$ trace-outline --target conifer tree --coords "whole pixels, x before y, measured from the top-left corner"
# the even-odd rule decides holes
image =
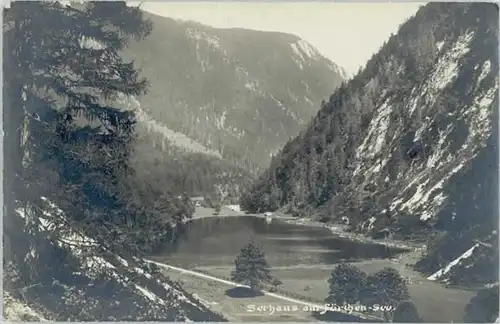
[[[35,238],[39,227],[39,216],[46,207],[41,199],[42,195],[57,203],[71,218],[65,223],[66,229],[80,225],[84,231],[90,227],[94,234],[103,233],[109,239],[124,232],[110,227],[111,223],[128,223],[130,215],[118,211],[117,206],[124,206],[117,187],[120,178],[128,172],[128,156],[135,123],[134,112],[117,109],[112,103],[126,96],[143,94],[147,88],[147,81],[141,78],[131,62],[124,62],[119,53],[127,44],[130,37],[141,38],[147,36],[153,26],[143,19],[139,8],[128,7],[124,2],[88,2],[84,4],[64,5],[58,2],[13,2],[9,8],[4,10],[3,50],[4,64],[4,117],[6,169],[4,182],[6,210],[5,224],[8,231],[4,240],[9,248],[3,257],[21,266],[32,266],[31,270],[42,265],[33,260],[26,262],[24,258],[28,248],[38,252]],[[25,223],[17,221],[15,210],[20,208],[24,211]],[[25,249],[20,249],[19,239],[24,236]],[[58,213],[53,213],[50,217],[55,218]]]
[[[241,250],[235,261],[235,269],[231,274],[231,279],[236,282],[248,285],[253,292],[258,292],[262,287],[263,283],[272,284],[278,283],[272,275],[270,267],[265,259],[265,254],[261,245],[253,241],[241,249]]]

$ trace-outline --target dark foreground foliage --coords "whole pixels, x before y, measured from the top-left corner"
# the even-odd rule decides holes
[[[196,320],[223,320],[203,307],[181,305],[171,288],[163,287],[159,277],[134,272],[131,258],[149,250],[156,245],[173,238],[181,221],[191,215],[193,208],[187,201],[171,195],[166,191],[160,192],[136,190],[127,180],[135,174],[129,162],[135,139],[135,111],[116,108],[115,102],[122,96],[145,94],[149,82],[140,77],[132,62],[125,62],[119,54],[132,38],[141,39],[150,33],[152,26],[139,9],[127,6],[124,2],[87,2],[83,4],[63,5],[57,2],[14,2],[4,13],[3,46],[4,92],[5,172],[4,263],[7,269],[3,287],[44,313],[47,318],[55,320],[156,320],[171,321],[191,317]],[[162,300],[151,301],[136,288],[136,283],[162,296]],[[116,263],[118,253],[127,258],[131,268]]]

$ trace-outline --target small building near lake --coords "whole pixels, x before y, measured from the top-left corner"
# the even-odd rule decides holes
[[[205,198],[203,197],[190,197],[190,201],[197,207],[199,207],[205,202]]]

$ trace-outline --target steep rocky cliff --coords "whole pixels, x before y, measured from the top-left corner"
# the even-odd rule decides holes
[[[478,284],[497,280],[497,220],[498,150],[497,146],[498,128],[498,7],[492,4],[431,3],[423,7],[392,36],[372,58],[358,75],[335,91],[308,126],[301,134],[286,144],[269,168],[242,199],[242,207],[251,210],[274,210],[279,208],[320,218],[325,221],[348,222],[352,230],[379,235],[391,235],[406,239],[431,239],[427,253],[417,266],[420,270],[432,274],[456,261],[449,269],[435,274],[433,278]]]

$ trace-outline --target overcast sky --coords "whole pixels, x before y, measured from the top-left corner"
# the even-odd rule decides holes
[[[277,31],[295,34],[315,46],[322,54],[341,66],[350,74],[356,73],[360,65],[364,65],[373,53],[377,51],[390,34],[396,32],[399,25],[415,13],[422,3],[344,3],[322,2],[276,2],[272,3],[264,2],[143,2],[140,8],[160,15],[180,19],[197,21],[217,28],[229,28],[236,27],[268,31]]]

